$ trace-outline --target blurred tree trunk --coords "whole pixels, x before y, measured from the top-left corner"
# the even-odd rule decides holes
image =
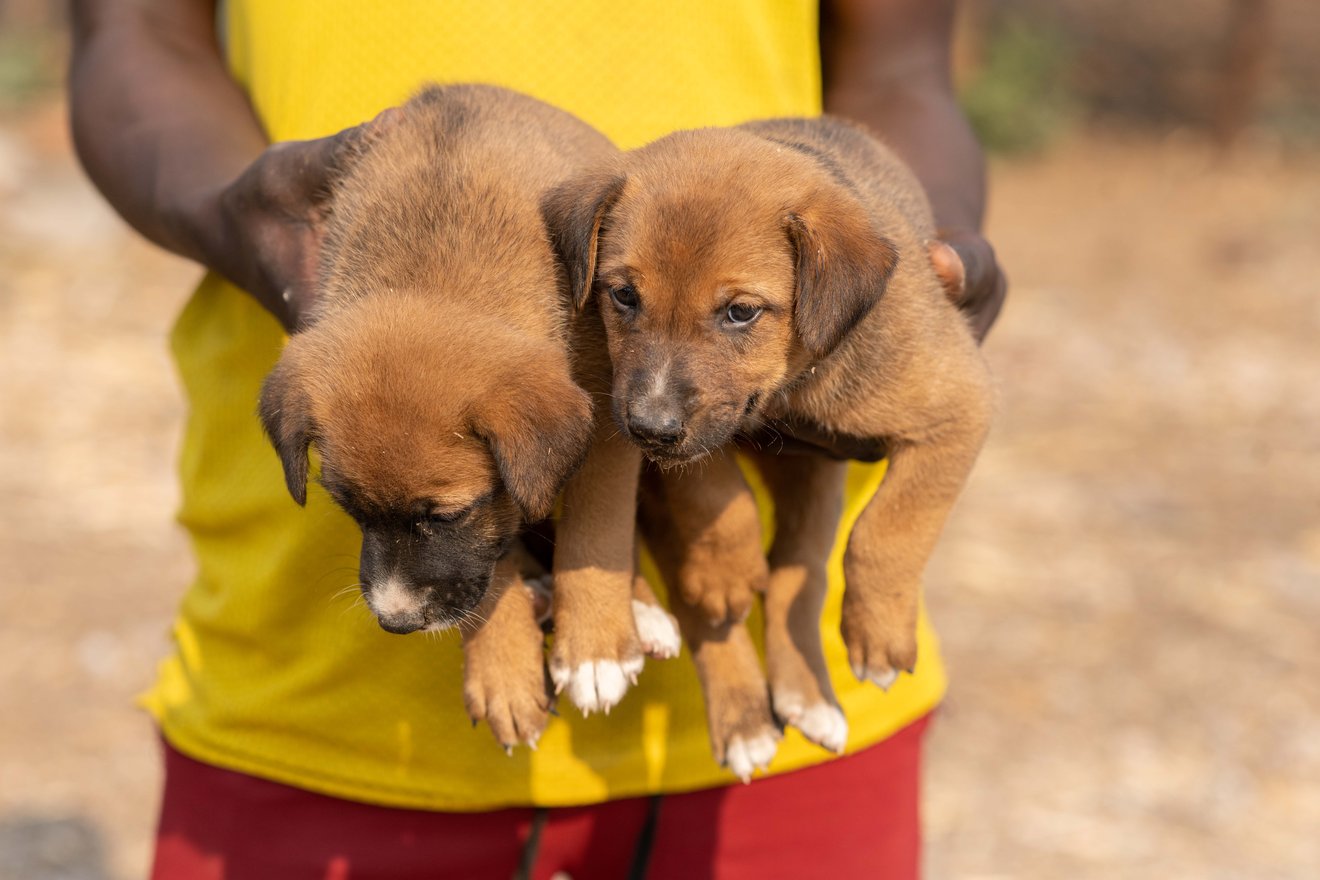
[[[1234,0],[1229,14],[1226,47],[1214,116],[1215,133],[1221,144],[1230,145],[1253,121],[1270,59],[1272,44],[1270,29],[1272,0]]]

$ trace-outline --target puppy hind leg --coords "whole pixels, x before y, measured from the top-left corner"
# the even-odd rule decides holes
[[[675,585],[687,546],[678,537],[662,499],[648,484],[641,495],[644,532],[662,575],[670,585],[671,609],[693,656],[706,704],[709,735],[715,760],[745,782],[759,769],[764,771],[775,754],[781,733],[771,713],[769,695],[756,650],[744,623],[712,623],[704,609],[683,601]]]
[[[764,603],[766,659],[774,712],[781,724],[796,727],[807,739],[835,753],[841,753],[846,745],[848,726],[831,684],[821,641],[820,618],[828,586],[827,564],[833,547],[842,506],[846,464],[814,455],[760,456],[761,471],[775,501],[776,517],[775,539],[770,554],[770,577]]]

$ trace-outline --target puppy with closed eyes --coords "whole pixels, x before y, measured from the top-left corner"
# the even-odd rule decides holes
[[[554,190],[550,198],[575,225],[559,247],[568,254],[577,303],[599,302],[614,370],[614,414],[620,426],[653,460],[663,465],[710,460],[704,472],[666,477],[666,495],[703,497],[706,510],[729,510],[746,489],[728,457],[707,455],[764,426],[842,441],[865,459],[888,458],[888,473],[851,532],[846,551],[842,633],[855,676],[887,688],[916,662],[916,626],[922,569],[987,434],[993,404],[989,373],[966,322],[948,300],[926,249],[936,227],[920,185],[896,157],[865,131],[839,119],[776,119],[736,127],[676,133],[628,154],[619,165],[595,170]],[[708,708],[718,754],[736,727],[768,737],[776,716],[829,748],[842,749],[847,732],[820,653],[819,616],[843,492],[843,465],[819,456],[761,462],[776,496],[778,520],[766,598],[766,648],[772,707],[748,697],[736,723],[718,722],[725,708]],[[723,584],[708,576],[700,603],[710,617],[738,618],[750,595],[744,566],[715,567],[712,560],[759,535],[746,520],[709,516],[695,527],[704,543],[677,542],[679,558],[704,545],[705,570],[726,573]],[[701,677],[750,696],[759,685],[745,649]],[[684,637],[695,644],[724,635],[731,623],[679,614]],[[690,500],[670,503],[670,511],[701,506]]]
[[[531,573],[518,553],[508,553],[523,524],[548,516],[562,488],[566,493],[556,548],[556,634],[549,673],[583,710],[606,708],[620,698],[643,664],[632,602],[656,603],[646,590],[635,593],[632,574],[637,453],[615,433],[607,413],[594,414],[590,394],[607,391],[610,377],[598,320],[577,319],[564,304],[564,275],[548,240],[538,201],[549,186],[616,153],[606,138],[568,113],[514,92],[485,85],[429,88],[407,103],[374,133],[335,191],[320,275],[320,296],[307,328],[293,335],[262,391],[259,413],[281,459],[290,493],[305,503],[310,446],[319,452],[322,486],[362,529],[361,580],[365,601],[384,629],[396,633],[459,627],[465,639],[465,695],[474,719],[485,718],[503,744],[536,743],[550,707],[542,637],[523,578]]]

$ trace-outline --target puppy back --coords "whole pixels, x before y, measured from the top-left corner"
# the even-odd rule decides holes
[[[881,230],[893,235],[897,227],[904,227],[920,242],[935,236],[935,225],[930,206],[920,183],[904,162],[875,136],[860,126],[837,117],[822,116],[814,118],[785,118],[756,121],[739,126],[744,130],[808,157],[841,185],[854,192],[872,214]]]
[[[538,334],[563,322],[557,289],[559,274],[538,207],[542,193],[559,181],[615,154],[615,149],[603,135],[572,115],[530,97],[493,85],[450,85],[425,88],[375,131],[334,193],[320,273],[323,312],[362,296],[391,291],[424,291],[498,313]]]

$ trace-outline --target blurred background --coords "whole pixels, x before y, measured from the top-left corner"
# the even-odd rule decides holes
[[[990,234],[1013,281],[1009,302],[985,348],[1001,384],[1001,416],[929,573],[928,597],[955,679],[930,741],[925,812],[928,875],[934,878],[1311,878],[1320,876],[1320,204],[1320,5],[1312,0],[981,0],[965,3],[957,54],[961,94],[992,155]],[[0,568],[6,580],[0,626],[0,878],[135,878],[145,873],[159,780],[154,732],[131,700],[149,681],[192,566],[171,512],[182,402],[166,349],[166,332],[199,271],[138,241],[96,197],[71,158],[60,89],[66,46],[60,5],[43,0],[0,0]]]

